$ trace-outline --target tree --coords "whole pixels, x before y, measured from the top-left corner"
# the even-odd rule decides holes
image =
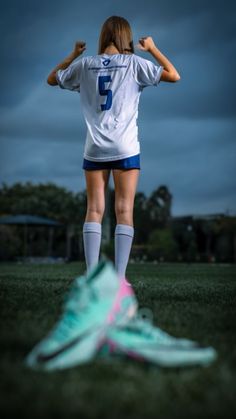
[[[70,245],[73,237],[77,237],[76,243],[76,247],[80,249],[78,253],[82,254],[82,247],[81,243],[82,229],[85,217],[86,209],[86,195],[85,191],[76,194],[52,183],[33,185],[30,181],[24,184],[19,183],[9,186],[2,184],[0,191],[1,211],[0,215],[31,214],[53,219],[62,223],[65,228],[56,229],[54,235],[54,241],[57,254],[61,256],[65,256],[65,248],[67,243],[67,254],[72,250]],[[48,241],[48,229],[41,227],[32,227],[30,230],[30,250],[34,251],[38,254],[45,255],[45,245]],[[15,231],[22,243],[23,240],[21,227],[16,227]]]
[[[86,208],[86,196],[85,192],[80,192],[76,194],[52,183],[33,185],[30,181],[25,184],[17,183],[12,186],[8,186],[4,183],[0,190],[1,211],[1,215],[16,214],[30,214],[37,215],[54,219],[63,223],[77,223],[82,225],[85,216]]]
[[[148,200],[147,206],[150,215],[150,219],[152,227],[152,229],[157,228],[164,228],[168,226],[171,216],[171,210],[172,196],[168,189],[168,186],[162,185],[153,192]]]
[[[22,246],[21,240],[17,237],[16,233],[16,229],[15,226],[11,226],[1,225],[0,228],[0,243],[2,244],[0,247],[0,260],[9,260],[14,259],[15,255],[20,253]]]
[[[142,244],[147,243],[150,232],[150,215],[147,204],[147,199],[144,193],[140,192],[137,192],[135,197],[134,206],[134,215],[135,237],[135,244]]]
[[[177,260],[178,256],[178,245],[173,236],[172,232],[170,228],[164,228],[162,229],[158,229],[153,231],[150,235],[148,243],[148,255],[151,259],[155,259],[172,261]]]

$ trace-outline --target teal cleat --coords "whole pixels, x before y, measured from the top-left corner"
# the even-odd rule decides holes
[[[124,279],[119,278],[111,261],[103,260],[90,270],[88,274],[75,279],[66,299],[61,317],[52,330],[40,343],[36,345],[26,358],[25,363],[28,367],[50,371],[51,370],[68,368],[84,363],[89,362],[95,355],[106,335],[108,329],[112,324],[117,325],[123,325],[135,315],[138,305],[132,288],[127,285]]]
[[[217,358],[217,352],[211,347],[202,348],[195,341],[174,337],[153,326],[150,321],[137,317],[132,319],[124,327],[116,326],[112,326],[108,331],[106,339],[104,342],[104,348],[101,347],[100,354],[102,355],[104,350],[110,354],[121,356],[122,354],[137,360],[142,361],[150,362],[162,367],[184,367],[198,365],[207,366]]]

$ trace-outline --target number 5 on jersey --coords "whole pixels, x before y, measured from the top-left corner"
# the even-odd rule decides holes
[[[99,76],[98,80],[99,88],[99,94],[102,96],[107,96],[106,102],[105,104],[101,104],[101,110],[104,111],[108,110],[111,108],[112,104],[112,92],[110,89],[106,89],[105,83],[108,83],[112,81],[110,75],[106,75],[108,76]]]

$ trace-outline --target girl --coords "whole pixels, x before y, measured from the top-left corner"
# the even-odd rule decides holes
[[[155,45],[153,40],[150,36],[140,38],[137,46],[140,50],[148,52],[156,60],[156,64],[135,54],[131,29],[127,20],[121,17],[113,16],[106,20],[102,27],[99,40],[98,55],[77,59],[86,49],[85,42],[76,42],[73,52],[49,74],[47,81],[52,86],[58,85],[62,88],[80,92],[82,109],[87,127],[87,133],[84,151],[83,167],[86,181],[87,201],[87,210],[83,228],[83,234],[84,248],[87,271],[98,262],[101,242],[101,228],[105,205],[105,194],[111,170],[113,176],[115,191],[115,211],[117,224],[115,230],[115,267],[120,277],[124,277],[129,258],[134,234],[133,215],[134,200],[140,169],[140,145],[138,139],[137,122],[139,97],[143,88],[147,86],[157,86],[160,81],[171,82],[179,81],[180,77],[176,69]]]

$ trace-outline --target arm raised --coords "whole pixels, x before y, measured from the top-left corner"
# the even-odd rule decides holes
[[[164,67],[160,80],[162,81],[169,82],[175,82],[181,79],[179,74],[173,65],[160,51],[156,46],[151,36],[148,37],[144,37],[140,38],[139,43],[137,46],[140,50],[146,51],[150,53],[156,60],[160,65]]]
[[[56,72],[60,69],[66,69],[73,61],[75,59],[80,55],[83,53],[86,48],[86,46],[85,42],[79,41],[75,43],[74,51],[59,64],[52,70],[47,79],[47,83],[52,86],[54,86],[58,85],[58,83],[56,77]]]

